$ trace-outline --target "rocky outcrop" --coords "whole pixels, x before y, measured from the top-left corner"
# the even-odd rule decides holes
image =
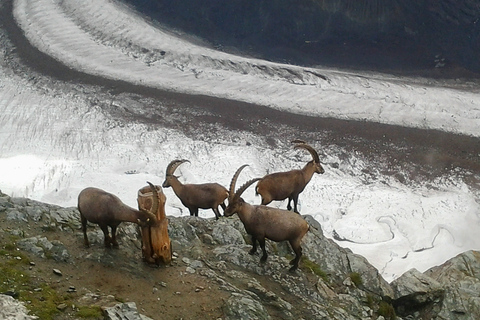
[[[169,232],[176,258],[186,273],[196,274],[220,285],[221,289],[230,297],[222,301],[223,319],[385,319],[480,319],[480,252],[469,251],[423,274],[415,270],[411,270],[389,284],[366,259],[338,246],[335,242],[324,237],[320,225],[313,218],[305,216],[311,227],[303,241],[304,258],[300,261],[300,269],[292,273],[288,271],[292,251],[287,243],[267,242],[268,260],[262,264],[259,255],[249,255],[249,239],[240,220],[236,216],[218,220],[189,217],[169,217]],[[69,246],[57,240],[50,240],[42,234],[28,235],[20,228],[3,228],[1,232],[8,232],[18,238],[16,245],[21,250],[42,259],[48,258],[63,263],[74,263],[76,258],[83,259],[135,273],[142,263],[140,239],[136,225],[122,224],[118,232],[121,243],[120,253],[108,254],[103,248],[103,235],[98,228],[89,228],[89,237],[93,246],[103,250],[90,250],[80,257],[73,257],[69,252]],[[82,244],[82,237],[77,209],[53,206],[26,199],[12,198],[0,193],[0,215],[7,222],[32,221],[39,225],[41,230],[57,233],[68,232]],[[135,303],[105,305],[104,314],[108,319],[147,319],[137,311]]]
[[[12,297],[4,294],[0,294],[0,319],[21,320],[28,320],[39,319],[34,316],[28,315],[28,311],[25,307],[24,304],[16,300]]]
[[[398,315],[403,316],[411,316],[422,319],[435,319],[440,311],[444,297],[445,291],[440,283],[414,269],[413,268],[391,283],[394,293],[394,300],[393,304]]]
[[[445,290],[445,294],[439,316],[440,319],[479,319],[480,311],[480,252],[476,251],[469,251],[459,255],[440,266],[428,270],[425,274],[439,282]]]
[[[138,312],[136,304],[133,301],[128,303],[121,303],[116,305],[112,307],[106,308],[103,311],[104,319],[107,320],[153,320],[150,318],[142,315]]]

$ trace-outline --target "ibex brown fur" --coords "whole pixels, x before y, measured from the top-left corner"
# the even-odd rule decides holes
[[[218,208],[220,205],[224,211],[226,207],[224,202],[228,196],[228,190],[224,187],[217,183],[193,184],[182,184],[174,174],[175,171],[178,166],[185,162],[190,162],[187,160],[173,160],[167,167],[165,180],[162,186],[165,188],[172,187],[174,192],[181,201],[184,206],[188,208],[191,216],[198,216],[198,212],[199,208],[204,209],[212,209],[217,219],[221,216],[220,212]]]
[[[309,162],[300,170],[293,170],[286,172],[279,172],[266,175],[259,181],[256,187],[256,194],[261,195],[262,199],[261,204],[266,205],[275,200],[281,200],[288,199],[287,209],[292,210],[291,203],[293,199],[294,205],[294,212],[299,213],[297,207],[298,199],[299,195],[304,189],[311,179],[313,174],[316,173],[323,174],[324,170],[320,163],[318,154],[311,146],[300,140],[291,141],[296,143],[295,148],[299,149],[299,148],[308,150],[314,159]]]
[[[114,246],[119,247],[116,238],[116,229],[121,222],[129,222],[136,223],[142,226],[147,225],[156,221],[156,213],[158,206],[157,190],[152,184],[148,182],[154,194],[154,202],[150,211],[134,209],[125,204],[116,196],[101,189],[90,187],[83,189],[78,196],[78,209],[80,213],[85,246],[89,248],[89,243],[86,230],[88,221],[99,225],[104,234],[104,243],[106,247]],[[110,237],[108,227],[112,228]]]
[[[269,207],[262,205],[251,205],[245,202],[240,196],[250,185],[259,180],[259,178],[253,179],[248,181],[234,193],[235,184],[239,174],[246,165],[244,165],[237,170],[232,179],[230,186],[230,190],[229,203],[224,213],[226,217],[230,216],[237,213],[244,226],[247,233],[251,235],[253,246],[249,253],[254,254],[257,248],[257,240],[263,252],[260,262],[265,262],[268,257],[265,246],[265,240],[266,238],[276,242],[284,241],[288,241],[296,255],[294,259],[290,261],[291,266],[290,271],[296,270],[300,259],[302,255],[301,240],[309,229],[309,225],[300,215],[290,211]]]

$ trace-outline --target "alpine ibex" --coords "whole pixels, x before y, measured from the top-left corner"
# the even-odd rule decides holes
[[[228,190],[224,187],[217,183],[193,184],[182,184],[174,174],[177,167],[183,163],[190,161],[186,160],[173,160],[167,167],[165,180],[162,185],[164,188],[171,187],[184,206],[188,208],[191,216],[198,216],[198,209],[212,209],[217,219],[221,216],[218,208],[220,205],[224,211],[226,207],[224,202],[228,196]]]
[[[296,144],[294,148],[299,149],[304,149],[310,152],[313,159],[306,164],[301,170],[293,170],[285,172],[279,172],[266,175],[259,181],[256,187],[256,194],[261,195],[262,199],[261,204],[266,205],[275,200],[282,200],[288,198],[287,210],[292,210],[291,203],[293,199],[294,205],[294,212],[298,213],[297,206],[299,194],[302,192],[311,179],[313,174],[316,173],[323,174],[324,170],[320,162],[319,157],[315,149],[303,141],[299,140],[291,141]]]
[[[155,214],[158,208],[158,194],[156,188],[149,182],[147,182],[150,186],[154,195],[152,207],[150,211],[144,210],[137,210],[126,205],[116,196],[101,189],[90,187],[83,189],[78,196],[78,209],[80,213],[85,246],[88,247],[90,246],[87,235],[87,221],[94,223],[99,225],[104,234],[104,243],[106,247],[114,246],[119,247],[116,238],[116,229],[121,222],[132,222],[144,226],[155,222],[157,218]],[[112,228],[110,237],[108,227]]]
[[[237,213],[244,226],[247,233],[251,235],[253,246],[249,252],[252,256],[256,251],[258,241],[263,252],[260,262],[265,262],[268,257],[265,246],[265,240],[266,238],[276,242],[288,241],[296,255],[294,259],[290,261],[291,266],[290,271],[296,270],[300,259],[302,255],[301,241],[303,237],[309,229],[309,225],[300,215],[290,211],[269,207],[262,205],[251,205],[245,202],[241,197],[242,193],[252,184],[261,178],[252,179],[248,181],[235,192],[234,192],[236,181],[242,169],[248,165],[243,165],[237,170],[232,179],[230,187],[229,203],[224,214],[227,217]]]

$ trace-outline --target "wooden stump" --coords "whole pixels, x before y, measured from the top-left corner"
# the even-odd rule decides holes
[[[165,206],[166,198],[160,186],[155,186],[157,190],[159,203],[157,212],[154,212],[158,220],[149,226],[141,227],[142,239],[142,253],[146,262],[159,265],[162,264],[169,264],[172,259],[172,252],[171,243],[168,234],[168,220],[165,213]],[[148,210],[152,209],[153,199],[153,193],[150,186],[145,186],[139,190],[137,200],[139,209],[142,208]]]

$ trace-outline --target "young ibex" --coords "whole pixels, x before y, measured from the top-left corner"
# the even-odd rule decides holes
[[[158,194],[156,188],[149,182],[147,182],[150,186],[154,195],[152,207],[150,211],[144,210],[137,210],[126,205],[116,196],[101,189],[90,187],[83,189],[78,196],[78,209],[80,213],[85,246],[88,247],[90,246],[87,235],[87,221],[94,223],[99,225],[104,234],[104,243],[106,247],[114,246],[119,247],[116,238],[116,229],[121,222],[132,222],[144,226],[155,222],[157,218],[155,214],[158,208]],[[111,236],[110,238],[108,227],[111,227]]]
[[[292,210],[291,203],[293,199],[294,205],[294,212],[298,213],[297,206],[299,194],[302,192],[311,179],[313,174],[316,173],[323,174],[324,170],[320,162],[319,157],[315,149],[306,143],[300,140],[294,140],[293,143],[296,143],[295,148],[309,151],[313,159],[306,164],[301,170],[293,170],[286,172],[279,172],[266,175],[259,181],[256,187],[256,194],[261,195],[262,199],[261,204],[266,205],[275,200],[282,200],[288,198],[287,210]]]
[[[251,205],[245,202],[241,197],[242,194],[250,185],[259,180],[259,178],[253,179],[248,181],[235,192],[234,191],[237,178],[242,169],[248,165],[243,165],[237,170],[232,179],[230,186],[230,190],[229,203],[224,214],[227,217],[237,213],[244,226],[247,233],[251,235],[253,246],[249,253],[253,255],[256,251],[258,241],[263,252],[260,262],[265,262],[268,256],[265,247],[265,240],[266,238],[276,242],[284,241],[288,241],[296,255],[294,259],[290,261],[291,266],[290,271],[296,270],[300,259],[302,255],[301,240],[309,229],[309,225],[300,215],[290,211],[269,207],[262,205]]]
[[[188,208],[191,216],[198,216],[198,212],[199,208],[204,209],[212,208],[217,220],[221,215],[218,208],[220,205],[224,211],[226,207],[224,202],[228,196],[228,190],[224,187],[217,183],[193,184],[182,184],[174,174],[175,171],[178,166],[185,162],[190,162],[187,160],[173,160],[167,167],[165,180],[162,185],[164,188],[171,187],[184,206]]]

